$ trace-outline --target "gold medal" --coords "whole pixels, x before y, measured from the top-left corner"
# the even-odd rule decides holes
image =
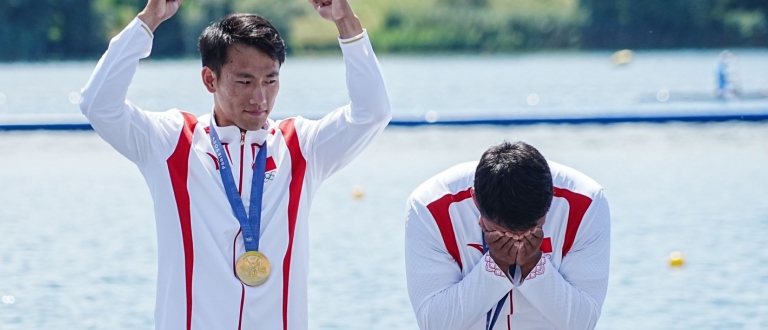
[[[269,277],[271,270],[270,264],[266,256],[257,251],[248,251],[237,260],[235,268],[237,277],[245,284],[249,286],[258,286],[264,283]]]

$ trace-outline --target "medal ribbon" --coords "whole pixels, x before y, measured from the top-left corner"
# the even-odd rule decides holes
[[[210,135],[211,143],[218,159],[220,166],[220,173],[227,197],[234,214],[240,224],[242,231],[243,239],[246,251],[258,251],[259,245],[260,226],[262,203],[263,188],[266,164],[267,145],[265,141],[262,145],[256,157],[255,167],[253,171],[250,200],[249,213],[246,214],[242,199],[237,189],[228,159],[224,154],[223,146],[215,129],[212,116],[210,128]]]
[[[496,307],[489,311],[488,311],[486,319],[486,330],[492,330],[494,327],[500,314],[502,308],[507,297],[510,294],[508,293],[501,298]],[[514,286],[520,286],[522,278],[522,271],[519,265],[514,264],[509,267],[508,273],[510,273],[512,278],[512,282]],[[484,254],[488,252],[488,249],[484,235],[482,235],[482,245]]]

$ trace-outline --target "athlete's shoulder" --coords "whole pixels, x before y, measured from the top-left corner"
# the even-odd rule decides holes
[[[295,116],[276,120],[268,119],[268,126],[270,127],[270,131],[291,131],[300,134],[306,130],[307,125],[310,120],[305,118],[301,116]]]
[[[207,113],[202,115],[201,115],[196,118],[199,123],[202,127],[209,127],[212,121],[212,117],[211,113]],[[182,113],[186,113],[184,111],[178,110]]]
[[[154,123],[155,126],[170,131],[178,131],[187,126],[198,123],[195,115],[174,108],[164,111],[151,111],[141,110],[146,115],[146,119]]]
[[[304,125],[312,120],[305,118],[301,116],[294,116],[276,120],[269,118],[268,121],[271,127],[281,127],[285,125]]]
[[[566,189],[573,192],[593,198],[602,192],[603,187],[590,177],[579,171],[570,167],[552,161],[548,161],[549,166],[552,174],[553,184],[555,188]]]
[[[460,163],[437,174],[424,182],[415,189],[409,197],[409,202],[417,204],[428,205],[446,195],[456,195],[466,191],[473,186],[475,171],[478,161]]]

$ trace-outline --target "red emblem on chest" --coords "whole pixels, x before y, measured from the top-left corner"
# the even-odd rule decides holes
[[[272,171],[277,169],[276,164],[272,157],[271,156],[267,158],[266,163],[265,171],[268,172]]]
[[[543,254],[544,253],[552,253],[553,251],[551,240],[551,238],[549,237],[545,237],[542,241],[541,247],[540,248]]]

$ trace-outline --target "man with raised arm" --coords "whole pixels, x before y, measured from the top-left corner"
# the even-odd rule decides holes
[[[585,175],[571,168],[546,160],[534,147],[521,142],[513,143],[505,142],[488,149],[477,162],[459,164],[426,181],[413,192],[408,201],[405,245],[407,284],[411,302],[421,329],[458,330],[540,329],[581,330],[594,328],[600,315],[608,285],[610,236],[610,212],[602,187]]]
[[[164,21],[173,16],[182,4],[182,0],[149,0],[145,9],[119,34],[113,38],[82,93],[81,109],[99,135],[140,168],[153,196],[157,229],[159,262],[155,322],[157,329],[307,329],[308,216],[312,200],[321,182],[346,165],[380,134],[391,118],[389,102],[383,79],[367,34],[346,0],[309,0],[320,15],[336,24],[345,64],[350,103],[315,121],[299,117],[276,121],[269,118],[278,92],[280,67],[285,58],[285,45],[278,31],[266,20],[258,15],[233,14],[206,28],[198,40],[203,66],[201,73],[202,83],[213,96],[213,104],[209,114],[198,117],[178,109],[161,112],[146,112],[126,100],[126,94],[140,60],[150,55],[154,30]]]

